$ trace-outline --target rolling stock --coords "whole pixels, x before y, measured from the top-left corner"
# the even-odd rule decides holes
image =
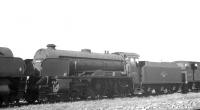
[[[80,52],[74,51],[56,50],[54,45],[48,45],[46,49],[39,49],[36,53],[33,60],[33,67],[41,74],[39,75],[40,79],[36,82],[38,85],[38,96],[38,100],[42,100],[46,99],[51,100],[50,97],[63,97],[63,100],[76,99],[83,99],[99,97],[113,97],[114,95],[118,95],[131,94],[132,90],[132,78],[128,76],[130,76],[130,72],[125,71],[128,65],[127,61],[124,59],[133,59],[132,63],[136,63],[135,61],[139,55],[134,53],[122,53],[120,52],[112,54],[105,54],[93,53],[90,51],[86,51],[84,50]],[[34,92],[29,92],[32,93]],[[136,65],[135,66],[136,69]]]
[[[20,58],[13,57],[12,51],[11,50],[7,48],[1,47],[0,50],[0,70],[0,107],[2,104],[3,103],[7,105],[12,102],[18,102],[20,98],[24,96],[25,92],[26,78],[26,76],[24,76],[25,66],[24,61]]]
[[[167,93],[172,92],[170,93],[176,92],[179,90],[185,82],[183,80],[183,76],[182,78],[183,72],[182,74],[181,68],[179,68],[175,62],[157,62],[141,61],[140,64],[139,70],[138,74],[140,74],[140,82],[135,83],[138,84],[140,84],[144,93],[149,94],[155,93],[153,94]]]
[[[141,94],[142,95],[163,94],[179,92],[186,93],[190,91],[199,91],[200,87],[200,75],[199,62],[191,61],[158,62],[142,61],[138,61],[139,55],[135,53],[117,52],[111,54],[107,52],[105,53],[94,53],[89,49],[84,49],[80,51],[58,50],[54,44],[48,44],[47,48],[39,49],[35,54],[33,59],[27,59],[23,61],[21,58],[14,57],[12,51],[7,48],[0,48],[0,104],[18,103],[20,99],[27,101],[29,103],[40,102],[44,102],[78,100],[83,100],[103,98],[108,98],[130,96]]]

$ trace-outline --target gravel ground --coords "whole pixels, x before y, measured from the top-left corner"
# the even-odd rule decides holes
[[[105,99],[101,100],[89,101],[67,102],[67,103],[62,102],[62,103],[49,104],[31,105],[19,107],[5,108],[3,109],[10,110],[180,110],[200,109],[200,93],[195,93],[181,94],[177,93],[176,94],[157,96],[141,97],[125,98]]]

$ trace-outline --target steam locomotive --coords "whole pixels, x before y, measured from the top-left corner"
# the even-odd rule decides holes
[[[39,78],[33,86],[37,85],[37,91],[32,89],[30,93],[36,92],[37,96],[30,98],[32,103],[32,99],[38,99],[42,101],[45,100],[59,100],[82,99],[92,98],[93,99],[97,97],[113,97],[116,95],[123,95],[132,94],[133,88],[133,81],[131,75],[133,76],[136,72],[136,60],[139,55],[134,53],[127,53],[125,54],[121,52],[117,52],[113,54],[105,54],[93,53],[89,50],[85,49],[80,52],[72,51],[60,50],[56,50],[54,45],[48,45],[46,49],[39,49],[36,53],[32,62],[35,70],[34,75],[29,75],[31,80],[35,78],[35,77]],[[130,68],[129,71],[126,69],[131,66],[134,68]],[[36,77],[35,73],[39,73]],[[35,87],[30,87],[31,88]]]
[[[9,49],[4,47],[0,47],[0,106],[3,102],[6,104],[10,104],[8,103],[13,102],[17,103],[20,99],[20,98],[24,96],[25,92],[26,79],[27,80],[25,75],[24,74],[25,69],[25,65],[24,61],[20,58],[14,57],[12,51]]]
[[[57,50],[55,44],[49,44],[46,49],[39,49],[35,54],[34,59],[27,59],[23,61],[22,59],[13,57],[12,52],[7,48],[0,48],[0,65],[1,63],[0,72],[0,101],[5,103],[14,101],[18,102],[21,98],[27,101],[28,103],[41,102],[80,100],[104,98],[131,96],[138,94],[146,95],[153,94],[161,94],[179,92],[198,91],[200,88],[200,77],[199,62],[187,61],[161,62],[138,61],[139,55],[135,53],[117,52],[111,54],[107,52],[103,54],[99,53],[94,53],[88,49],[84,49],[81,51],[77,51]]]

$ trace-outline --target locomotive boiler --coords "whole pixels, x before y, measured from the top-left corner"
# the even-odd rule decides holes
[[[12,52],[9,48],[1,47],[0,48],[0,84],[0,107],[3,103],[7,105],[8,104],[15,101],[16,102],[18,102],[21,97],[23,97],[25,92],[25,88],[26,78],[24,75],[25,65],[22,59],[21,58],[13,57],[13,53]]]
[[[54,45],[48,45],[48,48],[46,49],[41,49],[37,51],[34,57],[33,62],[33,66],[39,71],[43,70],[41,65],[44,60],[49,58],[53,58],[68,59],[70,63],[69,66],[70,66],[70,70],[68,74],[71,76],[74,75],[79,75],[79,73],[86,72],[93,72],[97,70],[110,71],[123,71],[124,67],[124,60],[120,55],[110,54],[105,54],[93,53],[88,49],[84,49],[80,52],[74,51],[60,50],[56,50]]]
[[[31,74],[40,73],[36,75],[40,78],[34,84],[39,86],[32,88],[37,88],[38,94],[36,97],[40,100],[54,100],[57,98],[65,100],[71,99],[82,99],[100,97],[112,97],[115,95],[127,95],[132,93],[133,85],[133,75],[137,72],[136,61],[139,55],[134,53],[128,53],[118,52],[111,54],[107,53],[103,54],[98,53],[94,53],[87,49],[82,50],[81,52],[75,51],[59,50],[55,49],[55,45],[49,44],[46,49],[39,49],[36,53],[32,62],[35,72]],[[29,93],[33,93],[33,89],[31,89]],[[30,77],[30,79],[34,79],[34,77]]]

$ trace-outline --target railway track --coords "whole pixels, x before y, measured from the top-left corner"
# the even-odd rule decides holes
[[[1,105],[0,109],[5,109],[10,108],[10,109],[18,107],[16,108],[18,108],[31,105],[31,106],[34,105],[39,105],[37,106],[49,104],[64,103],[79,103],[84,101],[85,102],[97,101],[108,100],[123,99],[132,99],[130,98],[137,99],[146,99],[144,98],[148,99],[149,97],[153,98],[169,96],[173,96],[175,94],[181,94],[179,91],[178,93],[168,94],[170,93],[162,94],[148,94],[150,95],[139,94],[131,95],[127,97],[119,96],[113,97],[115,98],[101,97],[97,97],[94,99],[89,98],[85,100],[79,99],[74,99],[66,101],[37,101],[34,103],[30,104],[28,103],[24,100],[20,100],[18,103],[14,102],[9,104],[10,105],[3,103],[2,106]],[[200,93],[197,92],[199,91],[194,91],[196,92],[190,92],[187,94],[200,94]]]
[[[104,99],[97,100],[79,101],[62,102],[56,103],[45,103],[47,104],[41,103],[33,104],[29,105],[25,104],[25,103],[20,106],[12,106],[4,108],[0,108],[2,109],[11,110],[22,110],[20,109],[27,110],[46,110],[57,109],[62,110],[60,109],[71,110],[78,110],[76,109],[85,110],[102,110],[106,109],[111,110],[115,109],[116,110],[125,110],[129,109],[136,110],[145,110],[149,109],[153,110],[162,109],[171,109],[175,110],[186,109],[199,109],[200,107],[200,93],[196,93],[190,92],[187,94],[182,94],[178,93],[161,95],[155,96],[142,96],[130,97],[122,98]]]

